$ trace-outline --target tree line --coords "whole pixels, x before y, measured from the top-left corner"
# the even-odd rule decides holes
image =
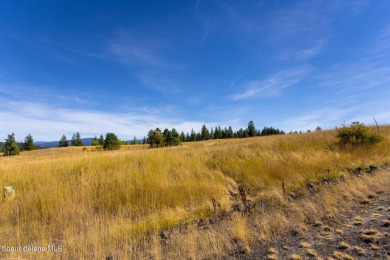
[[[3,151],[4,155],[4,156],[8,156],[17,155],[19,154],[21,150],[24,151],[28,151],[37,149],[33,142],[35,141],[33,139],[30,133],[25,138],[24,142],[16,142],[14,133],[12,133],[7,136],[1,150]]]
[[[253,121],[250,120],[246,129],[241,128],[237,131],[233,131],[232,126],[221,128],[220,126],[209,129],[203,124],[199,132],[196,132],[192,129],[190,133],[187,132],[186,134],[182,131],[179,135],[175,128],[171,130],[166,129],[162,132],[159,128],[154,129],[156,130],[151,129],[145,142],[149,144],[150,148],[166,147],[171,146],[176,146],[183,142],[187,142],[202,141],[214,139],[242,138],[259,136],[274,135],[285,134],[285,132],[276,128],[270,127],[265,127],[261,130],[256,128]]]
[[[34,150],[42,148],[34,144],[34,140],[31,134],[28,134],[25,138],[24,142],[16,142],[14,133],[7,136],[4,143],[0,143],[0,151],[2,151],[5,156],[11,156],[20,154],[20,151],[29,151]],[[104,139],[102,134],[99,139],[95,136],[90,146],[99,146],[99,148],[106,150],[114,150],[119,149],[121,144],[127,144],[126,142],[122,141],[113,133],[107,133]],[[84,146],[79,132],[73,134],[72,138],[69,142],[66,136],[67,135],[63,135],[58,143],[58,147],[79,146]]]
[[[128,144],[126,142],[122,141],[113,133],[107,133],[104,139],[103,135],[102,135],[98,138],[95,136],[91,143],[91,146],[94,146],[100,148],[98,149],[111,150],[115,150],[120,149],[120,145],[124,144]],[[78,132],[74,134],[73,135],[70,144],[72,146],[84,146],[84,145],[81,140],[81,138],[79,132]],[[63,135],[60,140],[58,146],[61,147],[68,147],[69,145],[69,141],[67,139],[66,135]]]
[[[149,148],[154,148],[176,146],[183,142],[187,142],[202,141],[214,139],[243,138],[259,136],[286,134],[284,131],[271,127],[265,127],[261,130],[256,128],[253,121],[249,121],[246,129],[241,128],[237,131],[233,131],[232,126],[221,128],[220,126],[208,129],[206,125],[202,125],[200,131],[196,132],[192,129],[190,133],[184,133],[183,131],[179,134],[175,128],[162,131],[160,128],[152,129],[148,132],[147,138],[144,137],[142,143],[145,144],[149,144]],[[5,140],[2,151],[3,151],[5,156],[18,155],[21,150],[28,151],[34,150],[40,148],[34,144],[33,137],[29,133],[25,138],[24,142],[17,143],[14,135],[12,132]],[[119,149],[121,145],[127,145],[128,143],[119,139],[114,133],[107,133],[105,137],[101,134],[99,138],[95,136],[91,144],[99,149],[110,150]],[[62,136],[58,143],[58,147],[79,146],[84,146],[79,132],[75,132],[72,136],[70,143],[65,134]],[[135,138],[129,144],[140,144],[141,142]]]
[[[184,132],[181,132],[180,137],[181,141],[184,142],[201,141],[213,139],[243,138],[259,136],[274,135],[285,134],[285,132],[276,128],[270,127],[265,127],[261,130],[256,128],[253,121],[249,121],[246,129],[241,128],[237,131],[233,131],[231,126],[222,128],[220,126],[209,129],[203,124],[200,131],[196,133],[192,128],[191,133],[184,134]]]

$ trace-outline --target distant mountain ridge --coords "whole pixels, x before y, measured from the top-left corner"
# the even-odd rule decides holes
[[[59,147],[59,141],[38,141],[34,142],[35,145],[40,147],[41,148],[52,148]],[[83,144],[83,146],[90,146],[94,138],[82,138],[81,140]],[[129,143],[134,140],[126,140],[125,142]],[[141,140],[136,140],[141,143],[144,141],[140,139]],[[70,147],[70,144],[71,140],[68,140]]]
[[[51,148],[58,147],[59,145],[59,141],[38,141],[33,143],[36,145],[42,148]],[[94,138],[82,138],[81,140],[84,146],[90,146]],[[69,144],[70,146],[70,140],[68,140]]]

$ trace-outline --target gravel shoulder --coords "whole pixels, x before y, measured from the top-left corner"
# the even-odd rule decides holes
[[[231,256],[228,259],[337,259],[383,259],[390,260],[390,191],[383,191],[376,194],[372,194],[369,198],[347,212],[325,222],[318,222],[307,224],[308,230],[299,234],[287,234],[280,240],[252,247],[251,254],[242,254]]]

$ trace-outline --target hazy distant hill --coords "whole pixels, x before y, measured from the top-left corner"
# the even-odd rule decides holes
[[[45,142],[41,141],[36,141],[38,142],[34,142],[34,144],[42,148],[49,148],[58,147],[59,143],[59,141],[49,141]],[[92,142],[93,138],[82,138],[81,140],[84,146],[90,146]],[[70,140],[68,140],[69,142],[70,145]]]
[[[33,143],[36,145],[42,148],[51,148],[58,147],[59,143],[59,141],[48,141],[46,142],[42,141],[38,141]],[[84,146],[90,146],[94,138],[82,138],[81,140]],[[141,143],[144,141],[142,140],[136,140],[139,141]],[[125,142],[129,143],[130,141],[128,140]],[[68,140],[69,144],[70,146],[70,140]]]

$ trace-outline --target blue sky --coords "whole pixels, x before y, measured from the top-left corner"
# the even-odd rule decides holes
[[[18,140],[22,140],[30,132],[37,141],[59,140],[63,133],[70,137],[76,130],[86,137],[113,132],[123,139],[130,139],[135,135],[141,139],[152,128],[175,128],[180,131],[200,130],[202,124],[209,126],[232,126],[235,131],[253,119],[257,128],[272,126],[288,131],[313,129],[317,126],[331,128],[356,120],[373,125],[373,115],[380,124],[390,124],[390,1],[373,0],[293,1],[182,0],[172,1],[16,1],[0,0],[0,137],[14,132]]]

